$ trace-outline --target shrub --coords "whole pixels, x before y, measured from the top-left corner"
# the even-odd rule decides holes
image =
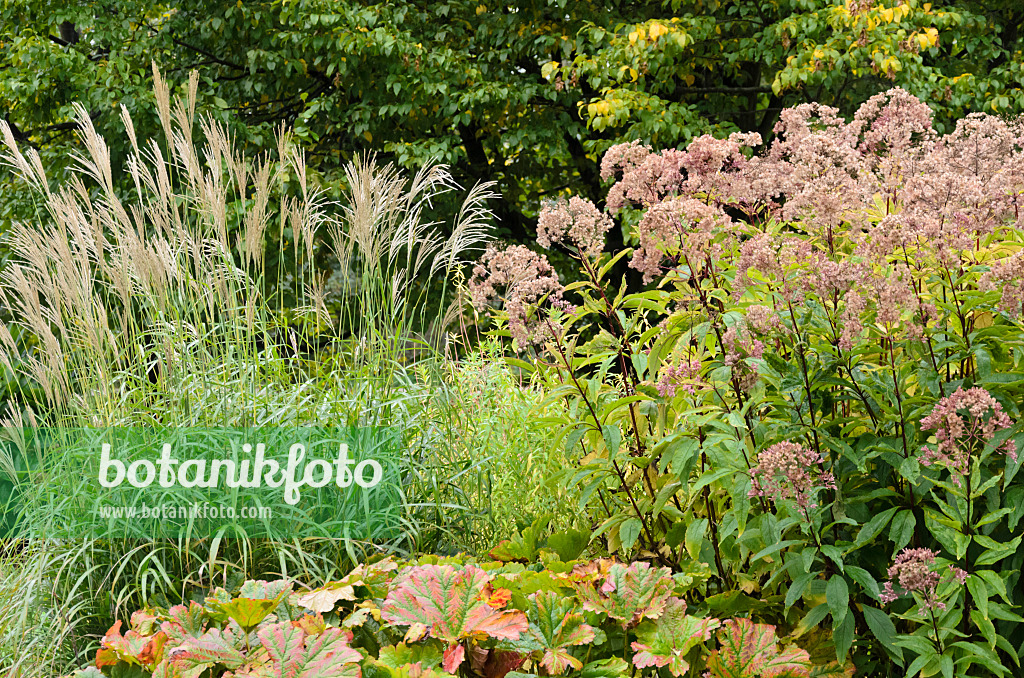
[[[119,621],[105,634],[92,666],[77,672],[75,676],[209,676],[213,677],[272,676],[402,678],[451,675],[525,678],[532,675],[577,675],[608,678],[638,672],[653,675],[662,667],[673,676],[701,674],[719,678],[787,677],[841,675],[846,671],[833,662],[816,663],[809,651],[778,637],[776,627],[746,618],[720,619],[706,615],[707,606],[693,595],[692,581],[646,563],[625,564],[609,560],[561,562],[555,559],[543,567],[430,558],[403,564],[389,558],[359,567],[343,579],[313,590],[294,591],[292,581],[247,581],[234,596],[219,588],[203,602],[136,612],[124,633]]]
[[[848,658],[869,675],[1007,675],[1018,667],[1024,631],[1019,567],[1024,563],[1020,404],[1024,385],[1024,244],[1024,123],[974,113],[943,137],[933,132],[929,107],[898,88],[870,99],[849,122],[828,106],[809,104],[786,110],[764,155],[751,154],[758,135],[696,138],[687,148],[657,152],[638,142],[614,146],[602,159],[609,213],[620,217],[629,248],[605,253],[606,216],[577,198],[552,202],[541,211],[537,240],[575,256],[583,281],[563,286],[540,253],[491,249],[468,285],[478,310],[506,301],[498,321],[507,325],[520,358],[510,360],[546,389],[544,410],[556,444],[576,459],[561,481],[580,488],[580,508],[593,519],[593,543],[623,557],[645,558],[696,578],[708,599],[729,599],[735,613],[759,613],[800,636],[828,635],[841,662]],[[625,262],[645,279],[642,288],[617,279]]]

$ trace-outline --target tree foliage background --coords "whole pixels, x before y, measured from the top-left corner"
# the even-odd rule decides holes
[[[51,167],[75,142],[71,102],[84,101],[100,132],[121,139],[119,105],[128,107],[145,134],[156,129],[149,104],[153,63],[180,84],[192,68],[201,72],[200,105],[223,119],[251,151],[270,147],[277,125],[293,126],[322,182],[338,191],[343,162],[366,150],[405,166],[417,166],[432,157],[449,164],[460,183],[496,180],[504,199],[495,205],[500,235],[519,242],[533,237],[532,221],[543,199],[568,191],[601,202],[597,158],[611,143],[638,138],[664,149],[706,132],[760,131],[767,141],[780,109],[805,101],[821,101],[848,115],[867,97],[896,83],[927,102],[936,112],[939,132],[965,112],[1024,109],[1024,60],[1020,57],[1024,6],[1015,0],[907,2],[855,0],[670,0],[666,2],[574,2],[551,0],[490,6],[490,0],[368,3],[330,0],[194,0],[189,2],[6,0],[0,10],[0,111],[21,142],[37,147]],[[0,226],[36,211],[4,174]]]

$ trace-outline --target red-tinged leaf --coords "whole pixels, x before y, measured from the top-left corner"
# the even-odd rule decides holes
[[[584,617],[578,613],[573,600],[565,597],[553,591],[539,591],[531,596],[527,612],[529,627],[519,643],[516,643],[517,648],[528,651],[540,660],[540,664],[546,669],[549,675],[559,675],[571,667],[579,671],[583,663],[567,650],[570,646],[587,644],[595,639],[595,630],[585,623]]]
[[[96,666],[100,668],[117,665],[120,661],[135,666],[151,666],[162,659],[162,651],[168,636],[161,631],[153,635],[144,635],[133,629],[122,635],[120,631],[121,623],[118,619],[102,638],[96,658]],[[149,615],[142,619],[136,614],[133,619],[142,623],[147,628],[153,629],[155,617]]]
[[[807,678],[810,674],[810,657],[805,651],[795,648],[780,653],[774,625],[757,624],[747,619],[740,618],[727,621],[719,632],[720,649],[713,652],[708,661],[708,668],[712,678]]]
[[[634,626],[644,619],[655,619],[663,613],[668,599],[674,587],[669,568],[652,568],[649,563],[638,562],[627,565],[616,563],[611,565],[604,580],[589,581],[585,578],[573,583],[585,610],[604,613],[628,626]]]
[[[359,678],[361,674],[358,663],[363,656],[348,645],[352,634],[338,629],[329,629],[315,636],[306,635],[300,628],[286,621],[267,626],[259,630],[257,635],[272,661],[276,678]]]
[[[302,630],[286,622],[282,622],[266,626],[258,631],[257,635],[261,643],[277,667],[279,674],[284,677],[293,678],[299,673],[297,667],[302,658],[304,634]]]
[[[458,568],[448,565],[424,565],[409,568],[400,574],[381,611],[381,618],[390,623],[409,625],[412,636],[405,640],[410,643],[419,636],[420,625],[429,629],[430,635],[451,645],[466,639],[482,640],[488,638],[514,640],[529,627],[525,616],[521,611],[496,611],[482,599],[490,577],[481,569],[472,565]]]
[[[335,628],[331,628],[316,636],[306,638],[305,661],[310,663],[329,659],[337,663],[355,663],[362,660],[362,655],[356,650],[349,646],[353,636],[351,632]]]
[[[439,628],[446,634],[456,633],[458,638],[472,638],[479,641],[489,638],[504,640],[516,640],[528,627],[527,617],[519,610],[511,610],[496,612],[486,604],[471,607],[462,621],[461,626],[452,619],[434,627],[432,631],[436,638],[436,633]]]
[[[246,659],[235,646],[233,637],[229,634],[224,634],[218,629],[211,629],[202,636],[198,638],[187,639],[178,647],[174,651],[170,662],[175,669],[188,669],[202,667],[222,666],[227,669],[235,669],[245,665]]]
[[[485,650],[479,647],[475,648],[477,656],[473,666],[474,672],[485,678],[504,678],[509,673],[517,670],[525,663],[528,656],[521,653],[499,649]]]
[[[157,616],[148,610],[142,610],[132,613],[130,621],[130,627],[141,635],[148,636],[154,635],[159,629],[159,621]]]
[[[166,615],[168,619],[161,624],[161,628],[172,641],[181,641],[187,638],[197,638],[203,635],[208,617],[206,609],[193,600],[188,606],[178,605],[171,608]]]
[[[315,635],[321,633],[326,630],[327,626],[322,615],[318,613],[314,615],[308,614],[304,615],[297,620],[290,622],[299,628],[307,635]]]
[[[144,666],[151,666],[161,661],[163,656],[163,650],[168,640],[168,636],[161,631],[150,637],[147,643],[138,655],[138,659]]]
[[[443,657],[442,664],[443,670],[450,674],[454,674],[463,661],[465,656],[465,650],[461,643],[456,643],[445,650]]]
[[[647,622],[637,629],[637,640],[631,644],[636,653],[633,658],[634,665],[639,668],[668,666],[670,672],[676,676],[682,676],[689,670],[689,664],[685,659],[686,654],[695,646],[710,639],[713,631],[720,626],[720,620],[712,618],[700,618],[687,615],[685,602],[680,599],[673,597],[668,600],[664,614],[655,622]]]
[[[493,609],[502,609],[511,601],[511,590],[504,588],[500,588],[490,593],[486,601],[489,607]]]

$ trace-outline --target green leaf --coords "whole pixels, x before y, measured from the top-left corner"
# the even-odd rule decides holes
[[[833,618],[834,626],[841,625],[847,614],[849,607],[849,594],[848,585],[845,579],[842,575],[836,574],[831,577],[826,586],[826,600]]]
[[[903,649],[895,644],[896,630],[895,626],[887,613],[879,609],[865,605],[861,608],[866,622],[870,630],[886,651],[902,665],[903,659]]]
[[[817,575],[816,573],[804,573],[794,579],[787,592],[785,600],[785,608],[787,612],[802,596],[803,592],[807,586]]]
[[[547,546],[555,551],[562,562],[568,562],[577,559],[583,552],[589,543],[590,537],[590,532],[571,528],[566,530],[554,533],[547,539]]]
[[[609,458],[614,458],[618,453],[621,443],[622,434],[618,425],[606,424],[602,426],[602,436],[605,442],[609,452]]]
[[[623,550],[628,550],[632,548],[637,541],[642,529],[642,524],[639,518],[634,517],[623,521],[619,528],[619,536]]]
[[[700,551],[708,525],[708,519],[701,518],[691,522],[686,529],[685,546],[687,552],[691,558],[696,559],[699,555]]]
[[[905,547],[910,541],[913,536],[914,530],[916,526],[916,518],[911,510],[905,509],[896,514],[893,519],[889,535],[890,539],[894,544],[893,554],[895,555]]]
[[[855,627],[854,616],[848,614],[843,617],[841,622],[837,623],[833,619],[833,640],[835,645],[837,661],[841,663],[845,663],[846,657],[853,643]]]
[[[899,507],[893,507],[873,516],[860,530],[852,548],[856,549],[868,543],[878,536],[899,509]]]

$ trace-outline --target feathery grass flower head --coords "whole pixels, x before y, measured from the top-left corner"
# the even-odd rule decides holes
[[[938,553],[927,548],[905,548],[898,554],[894,563],[887,571],[890,581],[887,581],[879,598],[884,605],[893,602],[903,595],[895,590],[894,583],[905,593],[921,595],[926,609],[939,610],[946,610],[946,604],[938,598],[938,587],[942,580],[942,574],[934,569],[936,557]],[[950,564],[948,573],[961,585],[965,584],[967,572]]]
[[[835,489],[836,485],[833,474],[824,472],[822,466],[823,456],[797,443],[785,441],[775,444],[760,452],[757,459],[758,463],[751,469],[752,485],[749,496],[767,497],[775,501],[792,500],[805,514],[816,506],[814,502],[816,491],[820,489]]]
[[[919,460],[924,465],[939,464],[947,467],[951,471],[954,483],[959,486],[962,478],[970,472],[970,461],[972,453],[978,451],[1001,430],[1010,428],[1014,422],[1003,410],[1002,405],[980,386],[965,390],[961,387],[951,395],[940,400],[929,415],[921,419],[922,430],[935,430],[936,443],[932,446],[922,446]],[[1015,462],[1017,453],[1013,440],[1007,440],[1000,448]]]
[[[537,241],[543,248],[550,249],[552,245],[563,242],[578,249],[588,257],[598,257],[604,248],[606,234],[613,225],[611,218],[599,210],[591,201],[574,195],[569,200],[561,199],[547,202],[542,208],[539,216]]]
[[[545,256],[534,252],[523,245],[516,245],[500,251],[492,245],[486,251],[473,270],[473,275],[468,284],[472,305],[480,312],[501,296],[498,288],[504,288],[504,305],[512,338],[521,346],[540,343],[550,335],[540,315],[541,310],[534,308],[545,296],[554,308],[568,312],[573,309],[563,298],[563,288],[556,273]]]

